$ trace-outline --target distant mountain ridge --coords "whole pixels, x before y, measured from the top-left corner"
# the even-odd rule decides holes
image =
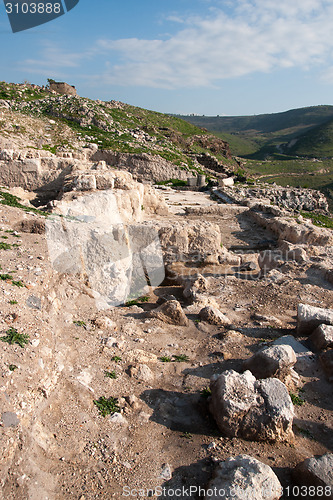
[[[331,149],[333,155],[333,135],[323,130],[330,130],[333,119],[333,105],[320,105],[290,110],[285,112],[250,116],[180,116],[185,120],[192,124],[206,129],[222,137],[227,133],[226,139],[229,140],[229,134],[239,137],[242,141],[247,140],[256,141],[252,156],[258,158],[263,157],[275,150],[277,146],[282,146],[282,150],[294,155],[317,156],[327,156]],[[237,151],[237,143],[234,144],[233,153],[242,155],[242,151]],[[287,146],[294,139],[298,139],[289,149]],[[321,136],[326,136],[323,142]],[[313,130],[314,136],[310,138]]]

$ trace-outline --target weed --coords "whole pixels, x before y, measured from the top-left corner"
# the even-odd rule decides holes
[[[160,361],[165,362],[170,362],[173,360],[168,356],[162,356],[161,358],[160,356]]]
[[[4,236],[1,236],[2,239],[8,239],[8,236],[2,235]]]
[[[315,439],[313,435],[309,430],[296,426],[295,426],[298,432],[305,437],[309,438],[309,439],[313,440]]]
[[[17,208],[21,208],[25,211],[34,212],[34,213],[46,216],[48,214],[40,210],[36,209],[32,207],[28,207],[20,203],[20,201],[18,197],[13,195],[7,192],[1,191],[0,192],[0,198],[2,198],[0,202],[1,204]],[[8,232],[13,232],[11,231],[5,231]]]
[[[192,439],[192,437],[193,437],[191,433],[187,432],[185,432],[179,437],[187,439]]]
[[[25,287],[25,285],[22,281],[18,280],[20,281],[14,281],[13,279],[12,283],[14,286],[21,287]]]
[[[211,389],[209,387],[205,387],[200,393],[202,397],[206,398],[206,399],[211,396]]]
[[[293,404],[296,406],[302,406],[305,402],[305,400],[301,398],[297,395],[293,393],[289,393]]]
[[[173,355],[173,361],[178,362],[187,362],[189,361],[189,357],[188,356],[184,354],[179,354],[181,355]]]
[[[4,242],[0,242],[0,249],[3,250],[8,250],[12,248],[12,245]]]
[[[142,298],[141,296],[138,300],[143,303],[144,302],[148,302],[149,300],[149,296],[143,296]]]
[[[97,407],[99,409],[100,413],[103,417],[106,417],[107,415],[111,415],[115,413],[120,411],[120,407],[118,405],[118,399],[113,397],[107,398],[106,399],[103,395],[97,400],[93,400],[93,402]]]
[[[114,370],[112,371],[104,371],[104,373],[105,377],[113,379],[116,379],[117,377],[117,375],[115,371]]]
[[[74,320],[73,323],[77,326],[81,327],[85,327],[86,325],[85,321],[79,320]]]
[[[11,305],[15,305],[18,304],[18,301],[14,300],[10,300],[9,302]]]
[[[14,364],[10,364],[8,367],[11,372],[12,370],[12,372],[16,370],[17,369],[19,368],[15,365]]]
[[[7,280],[11,280],[14,278],[9,274],[0,274],[0,280],[7,281]]]
[[[136,305],[139,305],[139,303],[148,302],[149,300],[149,296],[143,296],[129,301],[128,300],[125,304],[125,306],[128,307]]]
[[[0,337],[0,341],[6,342],[11,345],[16,344],[18,344],[22,349],[27,343],[28,345],[29,335],[25,334],[19,334],[15,328],[11,327],[6,333],[7,335],[3,337]]]
[[[112,357],[111,360],[111,361],[118,362],[122,360],[122,358],[118,356],[116,356],[116,355]]]
[[[132,307],[130,306],[138,305],[138,300],[134,299],[134,300],[127,301],[124,305],[127,307]]]

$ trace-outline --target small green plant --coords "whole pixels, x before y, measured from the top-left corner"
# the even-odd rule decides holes
[[[7,335],[3,337],[0,337],[0,341],[6,342],[11,345],[16,344],[17,344],[22,348],[24,348],[27,343],[28,345],[29,335],[25,334],[20,334],[15,328],[11,327],[6,333]]]
[[[117,379],[117,375],[115,371],[114,370],[112,371],[104,371],[104,373],[105,377],[113,379]]]
[[[1,236],[2,239],[8,239],[8,236],[3,236],[5,235]]]
[[[209,387],[205,387],[200,393],[202,397],[207,398],[211,396],[211,389]]]
[[[132,307],[130,306],[138,305],[138,300],[134,299],[134,300],[127,301],[124,305],[127,307]]]
[[[120,362],[122,359],[122,358],[116,355],[112,357],[111,360],[112,361],[116,362]]]
[[[14,364],[10,364],[8,367],[11,372],[12,370],[12,372],[16,370],[17,369],[19,368],[15,365]]]
[[[293,404],[296,406],[302,406],[305,402],[305,400],[299,397],[300,396],[293,393],[289,393]]]
[[[9,274],[0,274],[0,280],[7,281],[7,280],[11,280],[14,278]]]
[[[143,296],[142,298],[141,296],[138,300],[143,303],[144,302],[148,302],[149,300],[149,296]]]
[[[115,413],[120,411],[120,407],[118,405],[118,399],[113,397],[107,398],[103,396],[97,400],[93,400],[93,402],[97,407],[99,409],[100,413],[103,417],[106,417],[107,415],[111,415]]]
[[[181,355],[173,355],[173,361],[178,362],[187,362],[189,361],[189,357],[188,356],[184,354],[179,354]]]
[[[129,301],[128,300],[125,304],[125,306],[128,307],[136,305],[139,305],[139,303],[148,302],[149,300],[149,296],[143,296]]]
[[[192,439],[192,437],[193,437],[191,433],[187,432],[185,432],[179,437],[187,439]]]
[[[0,242],[0,249],[3,250],[8,250],[12,248],[12,245],[5,242]]]
[[[160,361],[167,363],[167,362],[171,362],[173,360],[168,356],[162,356],[161,358],[160,356]]]
[[[79,320],[74,320],[73,323],[77,326],[81,327],[85,327],[86,325],[85,321]]]
[[[12,284],[13,285],[19,287],[25,287],[25,284],[21,281],[14,281],[13,279]]]
[[[8,302],[12,305],[14,305],[18,304],[18,301],[17,300],[11,300]]]
[[[315,439],[312,433],[307,429],[302,428],[297,426],[295,426],[298,432],[305,437],[309,439],[313,440]]]

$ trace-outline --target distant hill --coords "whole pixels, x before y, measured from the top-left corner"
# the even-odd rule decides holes
[[[287,150],[288,154],[326,157],[333,146],[329,146],[330,138],[329,128],[325,131],[319,128],[333,122],[333,106],[323,105],[290,110],[285,112],[250,116],[219,116],[213,117],[207,116],[180,116],[185,120],[192,124],[206,129],[225,139],[230,143],[233,154],[250,158],[263,159],[277,151]],[[298,139],[296,144],[286,149],[286,145],[294,139]],[[324,135],[326,140],[321,140]],[[311,139],[313,130],[314,135]]]
[[[325,157],[329,158],[333,157],[333,120],[332,120],[318,126],[303,134],[297,139],[292,140],[285,148],[285,150],[288,154],[311,157]]]

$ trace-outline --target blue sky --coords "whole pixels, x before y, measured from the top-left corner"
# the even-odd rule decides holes
[[[117,3],[110,0],[81,0],[75,8],[62,17],[36,28],[13,34],[2,1],[0,5],[0,80],[19,83],[27,80],[42,85],[49,78],[75,84],[80,95],[96,99],[109,100],[114,99],[158,111],[174,113],[195,113],[209,115],[248,115],[277,112],[307,106],[333,103],[333,0],[123,0]]]

